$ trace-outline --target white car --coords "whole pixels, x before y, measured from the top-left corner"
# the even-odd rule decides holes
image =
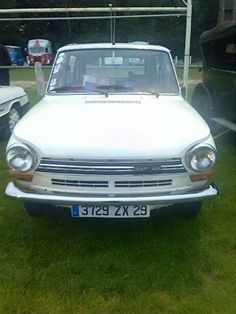
[[[19,87],[9,86],[0,86],[0,130],[4,135],[9,136],[20,119],[29,108],[29,102],[28,97],[25,92],[23,88]]]
[[[8,184],[6,191],[7,195],[24,201],[28,214],[40,215],[51,210],[55,211],[61,207],[68,208],[71,212],[72,217],[129,218],[149,217],[152,210],[175,204],[175,209],[187,215],[194,215],[198,213],[204,198],[217,195],[217,190],[214,185],[209,183],[216,157],[216,148],[208,126],[198,113],[183,99],[169,50],[161,46],[132,44],[97,44],[69,45],[59,49],[51,73],[44,98],[23,117],[14,130],[7,147],[6,156],[14,180]],[[130,57],[145,60],[142,64],[132,67],[124,62]]]

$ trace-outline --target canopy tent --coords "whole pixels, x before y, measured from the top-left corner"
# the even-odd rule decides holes
[[[219,39],[220,39],[229,35],[236,34],[236,21],[230,20],[232,21],[227,21],[223,23],[218,25],[210,30],[203,32],[200,37],[200,43],[201,45],[205,43]]]

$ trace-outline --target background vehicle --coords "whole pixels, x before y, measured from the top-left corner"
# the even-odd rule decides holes
[[[235,107],[236,99],[236,2],[232,2],[228,1],[225,5],[224,1],[221,1],[218,25],[214,28],[203,33],[200,38],[200,42],[203,60],[204,71],[203,76],[203,82],[197,85],[194,91],[192,99],[192,104],[197,111],[206,119],[211,123],[212,120],[221,124],[235,131],[236,131],[236,111]],[[228,15],[230,11],[232,15]]]
[[[8,46],[10,45],[6,46],[7,49],[11,59],[11,63],[14,64],[22,66],[24,65],[24,58],[23,53],[21,47],[17,46]]]
[[[27,50],[28,54],[27,57],[27,61],[30,66],[34,66],[35,62],[39,62],[43,65],[48,65],[52,64],[53,60],[52,47],[52,45],[50,41],[45,39],[33,39],[28,41],[28,46]]]
[[[28,109],[29,101],[28,103],[28,98],[23,88],[19,87],[9,86],[0,86],[0,96],[1,94],[0,101],[0,130],[3,135],[7,137],[11,134],[15,126],[23,115]]]

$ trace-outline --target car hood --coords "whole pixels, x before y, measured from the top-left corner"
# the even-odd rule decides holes
[[[182,156],[189,147],[208,138],[210,134],[208,126],[195,110],[179,96],[131,95],[89,95],[56,95],[54,96],[45,96],[34,108],[29,111],[17,125],[14,131],[14,137],[18,140],[31,145],[40,155],[50,157],[105,158],[136,158],[169,157]]]
[[[24,96],[26,95],[23,89],[24,88],[12,86],[0,86],[0,102],[3,103],[14,99],[19,97]]]

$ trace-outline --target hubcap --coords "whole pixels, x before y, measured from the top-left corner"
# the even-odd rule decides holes
[[[15,126],[18,122],[20,119],[20,115],[18,111],[16,110],[18,109],[12,108],[9,114],[9,128],[11,132],[12,132]]]

